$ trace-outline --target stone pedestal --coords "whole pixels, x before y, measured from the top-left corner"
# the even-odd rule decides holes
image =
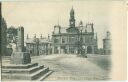
[[[14,52],[11,56],[11,64],[26,64],[31,63],[31,61],[30,54],[26,52]]]
[[[24,47],[24,29],[25,28],[21,27],[17,29],[18,33],[18,37],[17,46],[15,53],[14,50],[11,56],[11,60],[9,64],[8,65],[2,64],[2,79],[9,80],[42,80],[52,73],[52,71],[50,71],[48,67],[40,66],[36,63],[32,64],[31,61],[30,54],[27,52],[25,52]]]
[[[2,64],[2,80],[8,81],[9,79],[9,81],[12,80],[12,81],[14,80],[18,81],[16,80],[20,81],[18,80],[35,80],[39,81],[43,80],[50,75],[53,71],[49,70],[49,69],[48,67],[44,67],[44,65],[38,65],[38,63],[31,63],[31,61],[30,54],[26,52],[14,52],[11,57],[11,62],[7,64]]]

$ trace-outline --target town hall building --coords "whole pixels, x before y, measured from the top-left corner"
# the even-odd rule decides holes
[[[88,23],[85,24],[87,25],[83,25],[83,23],[84,22],[80,21],[79,25],[74,24],[76,23],[76,22],[74,9],[72,8],[70,12],[69,25],[68,27],[63,27],[59,25],[55,25],[54,28],[54,30],[52,34],[52,53],[55,54],[77,54],[82,50],[80,49],[84,50],[84,53],[87,53],[92,54],[97,53],[98,46],[97,41],[97,35],[98,34],[94,33],[94,24],[92,22]]]

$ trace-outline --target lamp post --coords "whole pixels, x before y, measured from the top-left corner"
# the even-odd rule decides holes
[[[76,50],[78,50],[77,53],[79,56],[80,52],[80,32],[78,32],[78,37],[77,41],[78,39],[77,44],[78,49]]]
[[[83,45],[83,41],[82,32],[82,28],[80,31],[80,42],[79,40],[80,44],[80,55],[83,57],[87,58],[87,56],[85,50],[85,46]]]

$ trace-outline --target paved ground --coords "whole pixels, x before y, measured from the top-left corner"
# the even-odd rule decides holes
[[[44,65],[50,68],[50,69],[54,71],[49,77],[44,80],[107,80],[111,78],[109,77],[108,76],[111,66],[111,64],[110,60],[111,60],[109,55],[103,55],[105,56],[99,55],[91,55],[93,54],[88,55],[88,58],[84,58],[78,57],[75,55],[66,55],[61,54],[57,55],[52,55],[44,56],[32,57],[32,62],[38,62],[39,64]]]

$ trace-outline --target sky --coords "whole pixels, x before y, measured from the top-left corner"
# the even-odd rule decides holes
[[[81,20],[83,21],[83,25],[86,25],[86,23],[91,22],[95,23],[94,24],[94,30],[98,35],[98,47],[102,49],[103,43],[102,39],[105,37],[106,33],[109,29],[110,33],[112,31],[110,30],[115,23],[111,20],[117,18],[117,20],[120,20],[122,15],[121,10],[118,9],[121,8],[122,8],[122,3],[124,2],[116,1],[97,1],[90,0],[92,1],[82,0],[78,1],[78,0],[75,1],[71,0],[65,0],[57,1],[50,0],[46,1],[24,1],[16,2],[18,1],[12,2],[3,2],[2,5],[2,15],[5,19],[8,27],[12,26],[16,27],[23,26],[25,30],[25,38],[28,33],[29,35],[29,37],[34,37],[34,34],[36,34],[39,38],[41,34],[45,37],[47,37],[49,33],[51,35],[54,28],[54,25],[58,24],[62,26],[63,27],[67,27],[68,29],[69,23],[69,14],[72,7],[73,7],[75,12],[76,26],[78,25]],[[118,12],[118,16],[117,14]]]

